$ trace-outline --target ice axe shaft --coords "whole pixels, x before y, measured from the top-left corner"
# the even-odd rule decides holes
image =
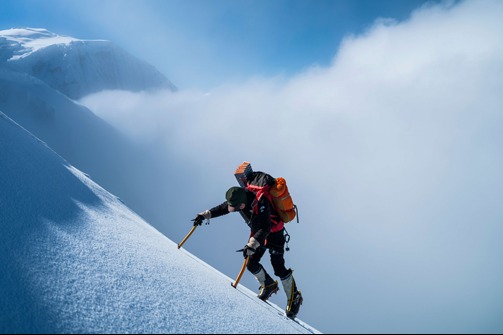
[[[179,250],[186,241],[192,234],[195,230],[197,227],[198,226],[193,226],[193,227],[187,235],[178,245],[178,248]]]
[[[248,257],[247,256],[244,260],[242,267],[234,283],[231,283],[231,286],[235,288],[236,288],[240,280],[244,273],[247,266],[248,261]]]

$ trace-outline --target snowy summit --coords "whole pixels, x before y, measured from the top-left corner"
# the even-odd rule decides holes
[[[72,99],[79,99],[87,95],[104,90],[123,90],[138,91],[150,89],[165,89],[176,90],[175,86],[161,73],[151,65],[137,58],[110,42],[103,40],[82,40],[71,37],[57,35],[44,29],[28,28],[18,28],[0,31],[0,67],[27,74],[39,79]]]
[[[17,60],[26,57],[40,49],[54,45],[64,45],[68,46],[72,42],[78,41],[80,40],[70,37],[57,35],[45,29],[35,28],[15,28],[17,29],[1,30],[0,35],[5,38],[6,42],[12,46],[13,56],[8,60]]]

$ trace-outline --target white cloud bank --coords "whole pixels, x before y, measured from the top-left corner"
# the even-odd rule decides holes
[[[292,78],[255,78],[234,87],[219,87],[210,92],[145,93],[105,92],[86,98],[83,102],[92,110],[121,129],[166,155],[186,162],[188,166],[201,166],[201,179],[207,178],[204,186],[188,183],[186,190],[177,190],[179,197],[191,203],[180,215],[189,218],[197,211],[218,203],[232,181],[232,171],[243,160],[251,161],[254,168],[286,177],[301,212],[302,225],[290,224],[293,250],[287,256],[287,263],[294,268],[306,300],[302,317],[325,332],[502,332],[501,310],[503,306],[503,271],[501,267],[503,220],[503,95],[503,2],[477,0],[423,7],[404,22],[378,21],[365,35],[348,37],[342,44],[330,67],[314,67]],[[228,259],[220,254],[209,263],[221,261],[222,268]],[[194,248],[212,254],[206,246],[194,244]],[[207,242],[213,224],[201,241]]]

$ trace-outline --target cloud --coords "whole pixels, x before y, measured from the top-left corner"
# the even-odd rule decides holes
[[[296,269],[297,280],[307,299],[303,317],[321,330],[363,332],[431,332],[502,331],[503,325],[498,315],[503,297],[500,287],[503,275],[500,265],[503,193],[502,120],[503,3],[496,1],[467,1],[422,7],[405,22],[378,21],[363,35],[346,37],[329,67],[314,66],[292,78],[255,78],[237,85],[219,87],[207,92],[192,91],[147,93],[105,92],[86,98],[83,102],[99,115],[127,133],[168,156],[174,155],[189,166],[200,166],[203,185],[187,185],[178,195],[203,208],[223,201],[223,193],[232,182],[232,170],[244,160],[251,161],[254,167],[286,178],[300,211],[302,224],[289,224],[293,249],[287,256],[287,263]],[[208,248],[193,246],[195,252],[205,252],[206,259],[232,273],[228,257],[221,255],[208,255]],[[207,229],[204,241],[212,234]]]

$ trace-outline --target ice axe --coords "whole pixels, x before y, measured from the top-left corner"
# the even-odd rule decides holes
[[[193,226],[189,233],[187,235],[178,245],[178,249],[180,249],[182,246],[195,230],[197,227],[197,225],[196,225],[194,226]]]
[[[231,286],[235,288],[236,288],[241,278],[242,277],[247,266],[248,261],[248,257],[247,256],[244,260],[242,267],[234,283],[231,283]]]

